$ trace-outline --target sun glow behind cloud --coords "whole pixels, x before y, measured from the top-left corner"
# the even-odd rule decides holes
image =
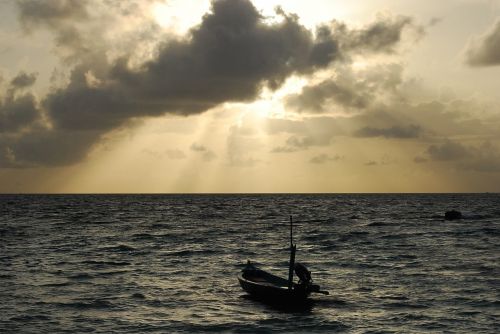
[[[344,1],[338,0],[324,0],[316,1],[313,6],[312,4],[302,0],[289,0],[285,1],[275,0],[256,0],[252,2],[261,10],[263,15],[267,17],[272,17],[276,15],[276,8],[281,7],[285,12],[300,15],[300,22],[311,29],[316,27],[319,23],[328,22],[334,18],[336,19],[343,20],[347,18],[352,11],[353,8]]]
[[[163,0],[165,1],[155,3],[152,7],[152,13],[154,18],[159,25],[165,29],[180,35],[185,35],[189,29],[201,22],[202,17],[210,8],[210,0]]]

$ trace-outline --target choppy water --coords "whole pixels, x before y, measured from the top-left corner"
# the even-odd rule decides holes
[[[470,195],[109,195],[0,195],[0,332],[36,332],[159,333],[182,332],[316,332],[377,333],[384,332],[419,333],[425,332],[482,333],[499,333],[500,324],[500,194]],[[315,296],[312,306],[302,310],[282,310],[246,299],[235,277],[247,259],[256,260],[263,267],[286,277],[289,239],[287,219],[290,214],[296,219],[295,240],[298,245],[297,260],[307,264],[315,281],[330,292],[331,296]],[[444,221],[442,217],[448,209],[460,209],[466,218],[458,221]]]

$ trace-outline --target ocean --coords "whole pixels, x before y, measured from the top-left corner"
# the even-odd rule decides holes
[[[0,333],[192,333],[197,332],[262,333],[498,333],[500,329],[500,194],[343,194],[208,195],[0,195]],[[330,292],[330,296],[314,295],[306,308],[290,309],[264,304],[249,298],[238,285],[237,276],[248,259],[274,273],[287,278],[289,251],[289,215],[294,219],[294,240],[297,245],[296,260],[307,265],[315,282]],[[465,218],[452,221],[444,220],[444,212],[452,209],[460,210]]]

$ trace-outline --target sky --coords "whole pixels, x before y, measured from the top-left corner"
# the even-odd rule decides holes
[[[410,0],[252,0],[125,0],[8,0],[0,2],[0,193],[327,193],[500,192],[500,0],[452,0],[432,1]]]

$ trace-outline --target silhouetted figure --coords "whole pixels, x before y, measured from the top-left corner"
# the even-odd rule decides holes
[[[299,278],[299,284],[306,285],[310,283],[311,281],[311,273],[307,268],[306,266],[300,263],[295,263],[294,268],[294,270],[296,274]]]

